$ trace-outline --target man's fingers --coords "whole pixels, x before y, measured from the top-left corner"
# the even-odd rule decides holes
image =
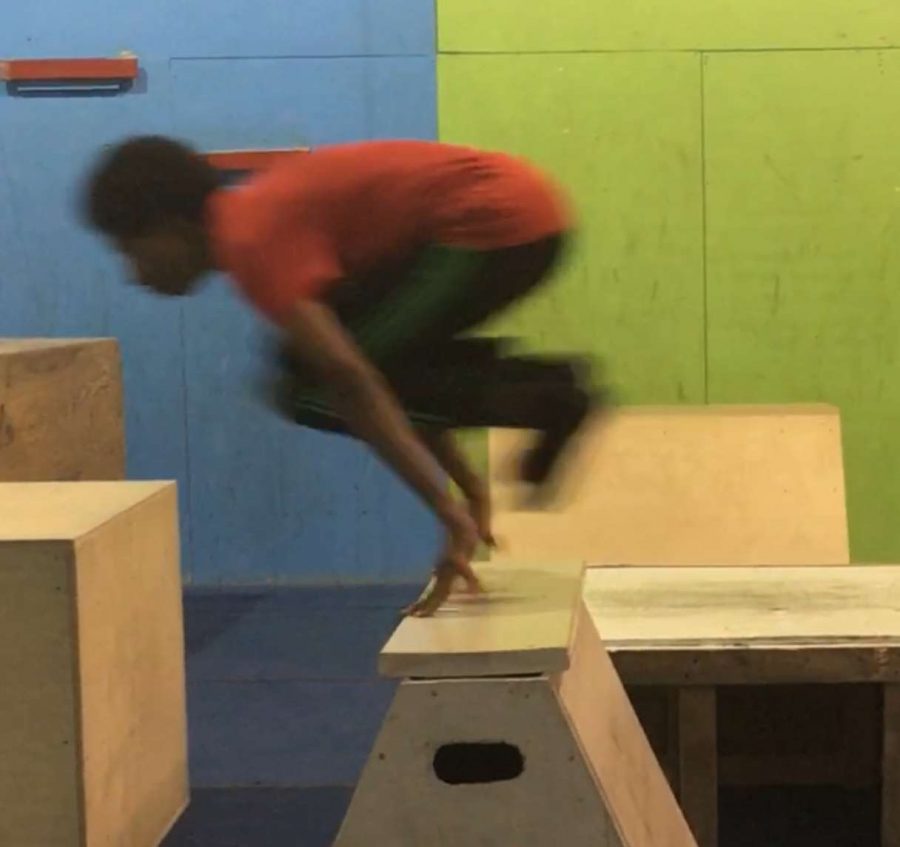
[[[449,591],[446,592],[435,587],[422,598],[415,603],[407,610],[407,615],[415,617],[430,617],[435,613],[446,600],[449,595]]]
[[[408,616],[425,617],[433,615],[450,596],[456,572],[445,564],[438,567],[429,586],[420,598],[404,611]]]
[[[484,593],[484,588],[479,578],[469,562],[464,559],[451,562],[446,560],[437,568],[431,581],[421,597],[403,611],[404,616],[427,617],[432,616],[447,600],[452,593],[453,585],[456,578],[461,577],[465,581],[468,592],[472,594],[479,594]]]

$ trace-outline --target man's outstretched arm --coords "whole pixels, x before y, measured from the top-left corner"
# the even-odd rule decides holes
[[[313,370],[326,388],[333,406],[354,433],[369,443],[391,468],[414,489],[440,519],[446,531],[446,544],[436,570],[451,569],[463,577],[471,590],[479,590],[478,580],[471,566],[478,540],[478,531],[472,518],[448,490],[435,458],[418,436],[380,372],[370,362],[327,307],[311,301],[300,301],[295,306],[286,325],[293,350],[304,363]]]

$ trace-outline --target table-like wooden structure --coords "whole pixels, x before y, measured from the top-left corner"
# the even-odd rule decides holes
[[[596,627],[622,679],[638,703],[645,689],[668,689],[673,710],[668,729],[675,744],[656,746],[700,846],[713,847],[717,840],[717,789],[726,767],[730,781],[741,781],[741,768],[752,767],[753,757],[727,757],[717,749],[717,702],[724,694],[740,705],[740,692],[758,687],[792,686],[791,691],[835,689],[850,718],[839,725],[843,736],[830,755],[792,758],[785,750],[773,750],[767,770],[790,769],[817,768],[820,781],[831,769],[835,779],[868,779],[869,759],[878,758],[882,791],[882,846],[900,846],[900,566],[808,567],[592,567],[585,577],[585,600]],[[811,702],[824,709],[828,698],[818,694]],[[794,694],[797,709],[804,709],[803,694]],[[770,702],[766,720],[778,717]],[[745,733],[751,722],[745,719],[740,722]],[[653,722],[648,708],[644,724]],[[877,694],[874,704],[866,689]]]

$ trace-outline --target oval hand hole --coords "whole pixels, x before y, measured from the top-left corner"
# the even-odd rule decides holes
[[[513,780],[520,776],[524,769],[524,758],[518,747],[505,743],[488,743],[456,743],[443,745],[436,751],[433,762],[433,768],[436,775],[442,782],[452,785],[469,784],[480,784]]]

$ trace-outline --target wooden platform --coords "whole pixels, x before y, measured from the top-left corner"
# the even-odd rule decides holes
[[[36,481],[117,480],[125,477],[125,442],[120,358],[118,344],[114,339],[0,339],[0,481]]]
[[[780,775],[793,782],[883,782],[883,847],[900,846],[900,779],[894,759],[900,727],[897,690],[900,683],[900,566],[832,566],[810,567],[589,568],[585,575],[584,600],[626,686],[647,703],[646,689],[667,689],[674,715],[665,723],[674,728],[674,745],[656,744],[657,752],[678,789],[683,807],[703,847],[715,844],[717,785],[755,780],[751,772]],[[740,733],[761,706],[768,722],[752,739],[757,748],[771,747],[770,762],[761,761],[761,750],[741,749]],[[833,714],[832,731],[817,754],[800,748],[801,737]],[[773,699],[755,693],[759,686],[782,686],[779,709],[772,709]],[[719,744],[734,748],[732,755],[719,749]],[[775,743],[763,743],[767,731]]]
[[[379,669],[383,675],[393,677],[439,677],[546,674],[567,670],[572,632],[572,611],[580,601],[584,566],[580,563],[549,567],[516,563],[496,564],[484,572],[482,579],[487,592],[482,595],[455,595],[435,618],[407,618],[397,629],[380,654]]]
[[[588,431],[577,450],[560,509],[547,512],[520,510],[517,489],[503,480],[508,466],[528,436],[500,429],[489,434],[489,453],[495,511],[494,532],[507,546],[502,555],[557,560],[578,559],[597,564],[701,565],[732,564],[765,565],[848,564],[849,558],[839,411],[829,406],[682,406],[624,408],[609,421]]]
[[[483,569],[483,578],[493,591],[487,599],[456,598],[430,619],[404,619],[385,648],[381,664],[391,672],[417,675],[402,681],[368,760],[335,845],[341,847],[465,844],[530,847],[559,843],[574,847],[692,847],[695,842],[581,598],[582,565],[546,566],[493,562]]]
[[[175,483],[104,482],[44,483],[0,483],[0,697],[0,844],[18,847],[156,847],[187,803],[188,789],[184,656],[177,502]]]
[[[830,566],[826,567],[611,568],[589,568],[585,580],[585,598],[610,650],[614,651],[629,682],[745,684],[781,681],[843,683],[863,681],[900,682],[900,566]]]

